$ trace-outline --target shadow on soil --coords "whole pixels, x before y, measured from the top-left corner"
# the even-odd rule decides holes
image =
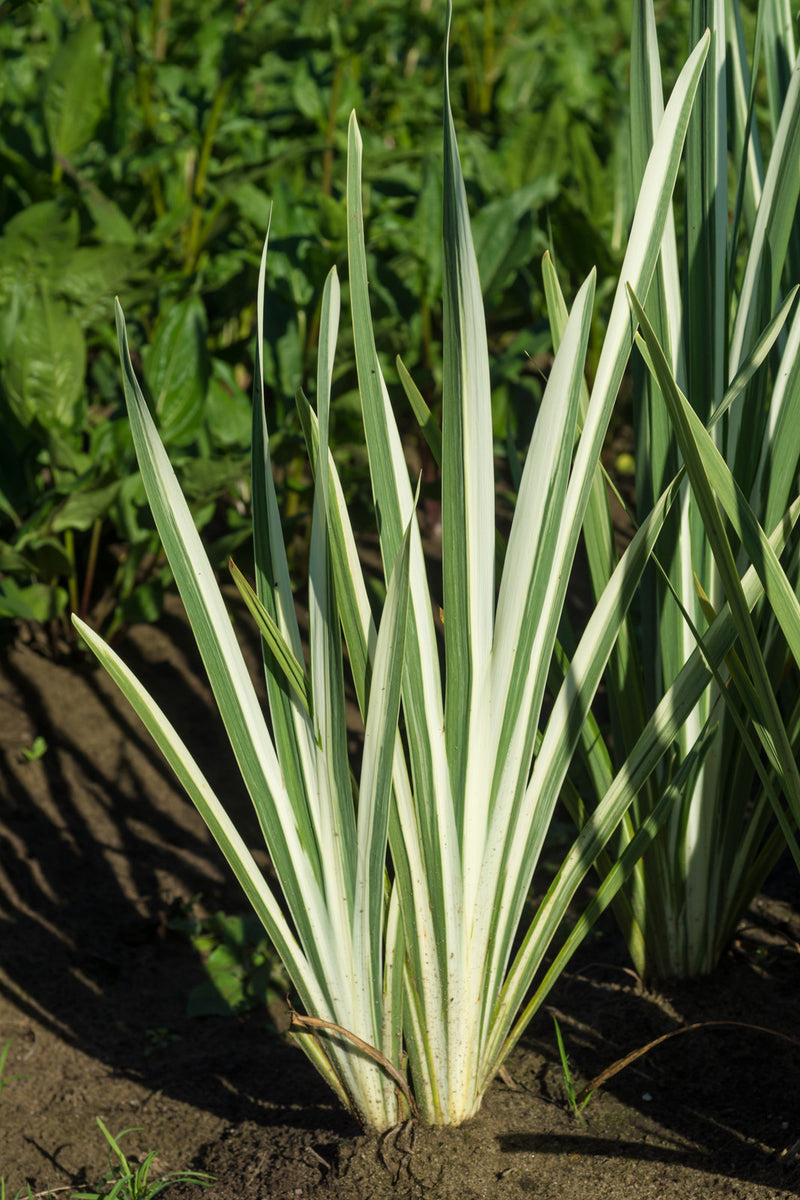
[[[84,659],[78,666],[55,663],[23,646],[0,649],[0,744],[5,764],[0,783],[0,994],[11,1017],[0,1038],[24,1038],[30,1021],[101,1064],[110,1077],[127,1079],[227,1122],[306,1129],[313,1145],[357,1137],[357,1126],[338,1107],[303,1056],[271,1032],[265,1014],[189,1020],[186,995],[203,976],[195,952],[167,923],[191,897],[201,893],[206,909],[242,912],[246,905],[215,846],[143,729],[105,675]],[[508,1159],[560,1157],[692,1165],[720,1176],[776,1186],[796,1194],[796,1173],[780,1168],[774,1153],[800,1136],[799,1051],[753,1030],[709,1029],[674,1039],[618,1075],[586,1109],[587,1128],[564,1120],[551,1016],[541,1012],[510,1068],[532,1118],[521,1126],[518,1106],[494,1139]],[[686,1022],[729,1019],[797,1034],[800,969],[797,874],[787,868],[773,880],[773,892],[712,978],[645,993],[626,972],[625,953],[611,925],[602,925],[552,995],[573,1067],[584,1082],[630,1050]],[[119,651],[171,717],[252,847],[264,844],[215,711],[209,699],[186,625],[173,606],[159,628],[141,627],[128,636]],[[30,763],[20,753],[38,735],[48,740],[44,758]],[[254,679],[256,646],[245,646]],[[556,1126],[539,1116],[558,1107]]]
[[[84,655],[69,664],[55,663],[28,648],[5,647],[0,650],[0,715],[5,766],[0,783],[0,914],[3,950],[0,962],[0,993],[18,1010],[115,1072],[228,1116],[233,1093],[237,1096],[237,1115],[263,1119],[268,1105],[292,1104],[298,1087],[310,1127],[316,1128],[325,1113],[339,1130],[343,1123],[306,1059],[270,1032],[266,1017],[186,1019],[186,1000],[191,987],[204,977],[194,950],[168,923],[195,894],[209,910],[243,911],[247,905],[202,824],[142,726],[106,676]],[[202,684],[196,651],[182,619],[169,614],[158,629],[141,627],[119,648],[124,659],[163,706],[252,845],[264,845],[216,712]],[[38,762],[27,762],[20,751],[38,736],[45,737],[49,749]],[[258,1101],[248,1105],[242,1069],[257,1091]],[[199,1074],[218,1083],[197,1091]],[[243,1038],[242,1024],[256,1027]]]

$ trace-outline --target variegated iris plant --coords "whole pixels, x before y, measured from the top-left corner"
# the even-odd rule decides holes
[[[122,315],[117,314],[125,390],[139,462],[157,524],[281,887],[275,894],[167,717],[114,653],[78,621],[82,634],[142,717],[206,821],[288,968],[305,1015],[295,1016],[293,1035],[337,1093],[367,1126],[384,1130],[412,1111],[428,1122],[458,1124],[476,1112],[482,1096],[593,919],[615,893],[706,751],[706,736],[695,743],[546,971],[541,968],[578,886],[674,739],[736,637],[734,621],[722,612],[704,656],[698,649],[642,729],[531,917],[527,905],[531,882],[571,760],[584,734],[593,698],[651,552],[680,486],[676,481],[657,499],[605,588],[575,650],[567,660],[558,641],[567,584],[615,397],[631,354],[635,329],[626,287],[646,297],[663,241],[689,117],[708,46],[706,37],[691,54],[656,130],[591,396],[581,399],[595,276],[584,283],[564,323],[524,469],[501,578],[496,581],[493,453],[488,356],[481,295],[451,112],[445,92],[444,155],[444,382],[441,445],[444,677],[415,508],[416,498],[373,339],[362,219],[360,134],[354,116],[349,129],[347,187],[350,301],[363,419],[387,591],[378,627],[373,618],[343,493],[328,443],[331,379],[339,316],[339,282],[331,272],[322,303],[315,412],[301,393],[297,400],[316,483],[308,574],[310,625],[307,668],[296,617],[271,470],[261,375],[265,261],[260,278],[253,439],[254,528],[257,594],[247,594],[262,629],[270,721],[260,709],[214,578],[132,370]],[[354,786],[347,757],[342,636],[365,727],[360,781]],[[751,570],[741,582],[746,605],[754,605],[761,586]],[[405,379],[418,412],[422,399]]]
[[[637,507],[646,513],[684,461],[690,475],[655,547],[661,573],[651,564],[643,581],[637,628],[625,622],[609,666],[607,681],[614,737],[606,743],[587,733],[586,760],[599,799],[645,727],[653,709],[696,653],[697,637],[728,602],[741,639],[627,814],[614,848],[618,854],[644,823],[691,758],[692,748],[711,721],[720,727],[707,757],[689,770],[666,823],[614,904],[637,970],[650,977],[697,975],[713,970],[742,913],[788,841],[800,866],[795,832],[800,818],[800,777],[796,764],[800,726],[796,663],[800,644],[797,601],[798,557],[796,544],[787,565],[790,581],[766,549],[762,528],[773,531],[796,496],[800,441],[800,312],[793,303],[800,274],[800,169],[800,69],[788,7],[779,0],[760,0],[755,37],[756,66],[763,59],[768,86],[771,152],[767,168],[753,112],[756,70],[751,77],[737,0],[692,0],[691,32],[698,45],[710,37],[710,47],[687,135],[682,245],[670,213],[648,297],[634,285],[634,309],[646,341],[648,366],[634,372]],[[652,0],[634,0],[631,135],[633,175],[642,179],[662,121],[662,85]],[[596,596],[602,595],[615,567],[614,539],[605,488],[598,476],[585,519],[586,544]],[[754,563],[767,592],[750,619],[737,591],[738,574],[746,563]],[[602,874],[614,860],[611,852],[599,861]]]

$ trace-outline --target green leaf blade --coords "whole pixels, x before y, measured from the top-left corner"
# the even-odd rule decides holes
[[[445,707],[445,725],[452,789],[459,827],[464,823],[464,799],[469,747],[477,733],[472,718],[479,693],[484,687],[492,639],[494,599],[494,512],[493,439],[489,362],[481,288],[449,98],[449,65],[445,56],[443,251],[444,326],[443,337],[442,522],[445,655],[448,667]],[[447,43],[450,35],[451,7],[448,3]]]

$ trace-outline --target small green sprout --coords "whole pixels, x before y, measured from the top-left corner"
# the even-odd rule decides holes
[[[0,1099],[5,1088],[9,1083],[27,1078],[27,1076],[23,1075],[5,1076],[5,1066],[9,1050],[13,1039],[8,1039],[0,1052]],[[0,1200],[3,1200],[3,1195],[0,1193]]]
[[[30,747],[21,747],[21,755],[29,762],[36,762],[43,758],[49,748],[46,739],[40,735],[35,737],[34,741]]]
[[[69,1200],[151,1200],[169,1187],[180,1184],[196,1184],[200,1186],[209,1186],[215,1178],[207,1174],[193,1171],[181,1171],[152,1180],[148,1177],[156,1159],[156,1152],[152,1150],[138,1166],[129,1162],[119,1144],[123,1136],[139,1130],[134,1128],[124,1130],[114,1138],[98,1116],[97,1123],[109,1146],[109,1170],[102,1182],[110,1188],[97,1192],[79,1192],[72,1195]]]
[[[180,1035],[173,1032],[168,1028],[163,1026],[153,1028],[149,1028],[145,1030],[148,1044],[144,1051],[146,1057],[164,1049],[173,1042],[180,1040]]]
[[[26,1184],[24,1188],[19,1189],[13,1196],[9,1193],[7,1197],[5,1177],[0,1177],[0,1200],[35,1200],[30,1184]]]
[[[553,1018],[562,1071],[562,1077],[569,1107],[572,1114],[583,1122],[582,1112],[588,1103],[593,1093],[589,1092],[579,1104],[569,1063],[569,1059],[565,1048],[559,1024],[554,1013]]]

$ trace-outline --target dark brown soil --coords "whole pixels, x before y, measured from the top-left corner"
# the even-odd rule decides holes
[[[609,1081],[591,1100],[581,1122],[568,1113],[549,1011],[540,1013],[510,1064],[511,1087],[497,1080],[478,1117],[460,1130],[397,1129],[379,1141],[361,1136],[302,1055],[275,1035],[265,1012],[236,1017],[187,1018],[187,993],[203,976],[195,951],[167,922],[178,906],[200,892],[207,908],[242,912],[243,902],[199,819],[111,683],[90,665],[59,664],[18,643],[1,650],[0,705],[0,1048],[11,1038],[0,1105],[0,1171],[9,1198],[28,1185],[35,1195],[97,1188],[108,1166],[96,1116],[114,1132],[138,1126],[125,1140],[133,1158],[158,1149],[154,1176],[191,1168],[217,1176],[205,1195],[214,1200],[418,1198],[575,1200],[724,1197],[761,1198],[800,1195],[800,1168],[780,1153],[800,1136],[800,1048],[751,1029],[718,1025],[671,1039]],[[578,1085],[648,1040],[692,1022],[729,1019],[800,1035],[800,882],[790,865],[777,873],[718,970],[708,979],[645,993],[632,976],[613,925],[603,923],[552,995]],[[259,842],[176,606],[161,626],[131,632],[120,649],[168,709],[252,840]],[[41,761],[28,763],[20,753],[40,734],[50,746]]]

